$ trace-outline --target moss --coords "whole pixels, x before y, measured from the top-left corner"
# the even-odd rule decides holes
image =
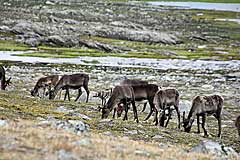
[[[10,51],[25,51],[30,50],[30,47],[26,45],[18,43],[14,41],[12,41],[0,40],[0,50],[7,51],[5,50]]]

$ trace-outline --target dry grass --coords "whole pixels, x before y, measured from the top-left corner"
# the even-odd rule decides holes
[[[168,148],[164,149],[159,147],[158,143],[151,142],[137,141],[131,140],[126,137],[118,137],[108,136],[100,134],[90,133],[86,134],[78,135],[62,130],[57,130],[48,126],[44,126],[40,125],[36,122],[25,120],[19,120],[17,121],[12,121],[6,126],[0,128],[1,135],[0,138],[1,141],[0,146],[0,159],[58,159],[58,153],[60,150],[64,150],[79,159],[83,158],[86,159],[136,159],[140,160],[145,159],[213,159],[214,156],[205,154],[189,153],[186,152],[182,149],[186,146],[172,146]],[[89,144],[78,144],[77,142],[83,140],[87,140]]]

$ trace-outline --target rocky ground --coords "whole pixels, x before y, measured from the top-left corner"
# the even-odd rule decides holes
[[[234,123],[236,116],[240,114],[239,69],[234,65],[218,64],[211,70],[205,62],[195,66],[191,64],[196,59],[228,60],[230,64],[238,62],[240,56],[239,49],[239,23],[215,21],[216,18],[237,18],[239,13],[198,10],[182,10],[171,7],[162,7],[151,6],[141,3],[107,2],[74,0],[68,1],[61,0],[41,1],[10,1],[0,0],[0,32],[0,50],[31,50],[35,53],[27,53],[27,56],[54,57],[105,56],[152,58],[169,58],[190,59],[188,68],[182,68],[180,63],[175,67],[168,67],[160,69],[147,67],[143,64],[137,64],[144,67],[121,67],[117,64],[111,67],[98,65],[96,61],[85,61],[91,65],[36,63],[28,63],[5,61],[0,62],[6,69],[6,77],[12,77],[12,83],[6,91],[0,91],[0,159],[59,159],[63,160],[82,159],[216,159],[239,159],[240,143]],[[132,111],[130,111],[128,121],[124,121],[120,118],[102,120],[99,110],[100,100],[92,96],[98,91],[111,88],[118,84],[125,77],[143,79],[163,87],[173,87],[178,89],[181,95],[180,110],[188,112],[191,106],[191,100],[198,94],[211,94],[216,93],[222,95],[224,100],[222,139],[217,138],[217,123],[214,117],[207,117],[207,127],[210,137],[205,137],[201,134],[196,133],[197,129],[195,124],[190,134],[183,132],[183,128],[177,130],[177,121],[175,113],[167,129],[156,126],[152,123],[153,117],[148,122],[143,121],[149,110],[141,113],[142,105],[138,106],[140,123],[133,122]],[[39,77],[54,74],[68,74],[86,71],[90,76],[89,88],[91,92],[89,103],[83,103],[86,97],[84,92],[80,102],[42,99],[29,96],[31,91]],[[71,91],[73,101],[77,92]]]

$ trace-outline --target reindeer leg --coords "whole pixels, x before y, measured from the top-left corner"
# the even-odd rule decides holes
[[[114,108],[113,115],[113,119],[115,119],[116,108]]]
[[[202,117],[202,127],[204,131],[204,136],[206,136],[207,138],[208,134],[205,128],[206,115],[204,114]]]
[[[218,127],[219,131],[218,129],[218,135],[217,135],[220,139],[221,137],[221,112],[219,113],[214,117],[218,120]]]
[[[64,97],[64,102],[66,100],[68,92],[68,89],[66,87],[65,91],[66,89]]]
[[[44,98],[46,88],[44,86],[43,88],[43,97],[41,98]]]
[[[144,103],[144,104],[143,108],[141,112],[144,112],[146,108],[147,104],[148,103]]]
[[[158,124],[158,116],[157,118],[158,114],[158,111],[156,110],[154,121],[155,121],[155,125],[157,126]]]
[[[168,119],[165,125],[166,128],[168,124],[170,119],[171,119],[172,111],[170,108],[170,106],[168,110],[169,114],[168,112],[169,116],[168,114]]]
[[[164,127],[165,115],[165,109],[163,109],[161,115],[160,113],[159,121],[159,125],[163,127]]]
[[[178,119],[178,129],[180,129],[181,122],[180,121],[180,115],[179,106],[178,105],[174,105],[174,107],[177,113]]]
[[[197,125],[198,129],[197,133],[200,133],[200,119],[199,121],[200,117],[201,116],[197,115]]]
[[[68,99],[70,102],[70,97],[69,88],[67,88],[66,92],[67,90]]]
[[[78,89],[78,95],[75,100],[75,102],[78,101],[78,100],[82,94],[81,87]]]
[[[134,115],[134,121],[136,118],[137,123],[139,123],[137,112],[137,107],[136,109],[135,101],[133,99],[131,103],[132,103],[132,104]],[[127,105],[127,107],[128,107],[128,106]]]
[[[128,107],[127,103],[124,103],[124,107],[125,111],[124,119],[122,120],[128,120],[127,114],[128,112]]]
[[[149,100],[150,109],[151,109],[149,114],[148,115],[145,119],[145,121],[149,119],[153,112],[155,107],[154,106],[153,101],[151,100]]]
[[[86,104],[88,101],[90,92],[88,88],[88,85],[83,85],[83,87],[85,90],[87,94]]]

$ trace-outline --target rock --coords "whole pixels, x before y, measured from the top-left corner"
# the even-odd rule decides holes
[[[230,156],[228,155],[236,156],[238,155],[236,151],[233,151],[235,150],[231,147],[228,147],[223,144],[218,144],[220,143],[208,140],[204,140],[206,141],[202,141],[202,143],[195,147],[190,150],[190,152],[195,152],[202,153],[213,154],[219,156]]]
[[[103,119],[98,122],[100,123],[107,123],[112,122],[112,119]]]
[[[135,150],[135,154],[137,155],[149,157],[150,155],[150,153],[144,150]]]
[[[65,151],[67,150],[62,149],[58,151],[57,150],[57,154],[58,160],[77,160],[78,158],[78,156],[70,152]]]
[[[79,113],[69,113],[63,116],[65,116],[77,117],[81,118],[85,120],[90,120],[92,119],[87,116]]]
[[[0,127],[6,126],[8,124],[7,120],[0,120]]]
[[[77,141],[72,144],[76,145],[85,146],[90,146],[91,144],[91,140],[88,138],[84,138],[82,139]]]
[[[123,133],[133,135],[138,134],[138,131],[137,130],[134,130],[130,131],[126,131]]]
[[[84,123],[84,122],[77,120],[69,120],[65,121],[61,120],[58,120],[54,118],[51,117],[46,120],[41,121],[37,124],[41,125],[50,124],[59,129],[62,129],[72,132],[79,134],[77,133],[83,133],[89,131],[90,128],[89,125]]]
[[[155,140],[164,138],[164,137],[160,135],[156,135],[151,138]]]
[[[69,110],[64,107],[65,106],[61,106],[59,107],[54,111],[59,112],[73,112],[73,110]]]

